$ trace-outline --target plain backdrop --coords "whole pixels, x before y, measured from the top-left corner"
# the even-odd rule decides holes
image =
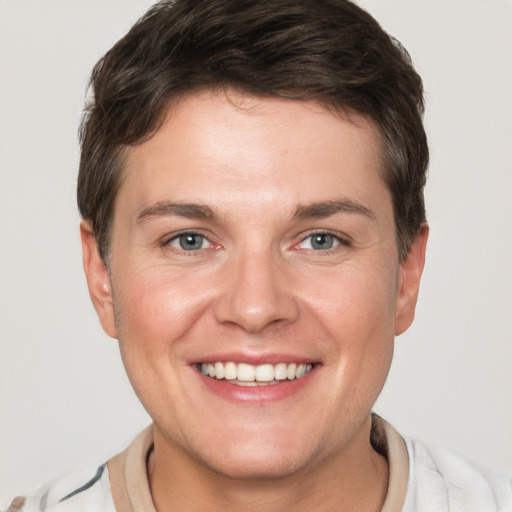
[[[94,63],[151,4],[148,0],[0,0],[0,502],[72,469],[102,461],[123,448],[149,419],[133,394],[122,367],[116,342],[103,335],[90,302],[82,272],[75,195],[78,154],[77,131],[89,73]],[[425,83],[427,106],[426,124],[431,144],[431,162],[427,201],[431,235],[416,322],[409,332],[397,339],[395,357],[389,380],[375,409],[404,434],[461,452],[479,464],[512,474],[512,2],[503,0],[368,0],[361,2],[408,49]]]

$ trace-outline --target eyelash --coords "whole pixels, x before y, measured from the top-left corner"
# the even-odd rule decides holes
[[[306,249],[308,250],[312,250],[315,252],[322,253],[327,255],[332,253],[336,251],[339,246],[350,247],[352,244],[351,240],[346,236],[342,236],[340,233],[322,230],[320,231],[313,231],[308,233],[302,237],[299,243],[294,246],[295,247],[316,236],[328,236],[333,237],[337,244],[327,249]]]
[[[180,238],[190,236],[201,237],[203,241],[208,243],[211,247],[212,243],[208,237],[201,233],[196,231],[185,231],[173,235],[169,238],[165,238],[159,245],[164,248],[170,246],[171,242],[179,240]],[[174,247],[172,248],[191,256],[198,253],[200,251],[205,249],[201,248],[195,250],[191,249],[191,250],[184,249],[182,248]]]

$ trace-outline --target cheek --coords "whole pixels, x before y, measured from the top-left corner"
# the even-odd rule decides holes
[[[166,334],[165,338],[179,338],[194,322],[204,309],[204,304],[208,299],[208,293],[202,293],[198,287],[198,283],[186,276],[178,276],[157,268],[136,272],[126,272],[132,278],[128,281],[114,281],[116,318],[122,333],[130,333],[130,337],[136,338],[145,334],[156,333]],[[158,343],[160,336],[153,339],[153,343]]]
[[[344,267],[343,272],[334,273],[322,279],[323,287],[311,287],[307,298],[309,310],[327,333],[328,352],[332,357],[331,361],[334,373],[333,380],[338,383],[337,388],[346,390],[342,404],[358,404],[362,407],[371,407],[381,390],[391,364],[394,342],[394,305],[396,298],[395,270],[387,271],[385,265],[355,265]],[[352,396],[352,400],[346,400],[346,395]]]
[[[358,346],[363,350],[365,344],[373,342],[377,343],[381,337],[393,338],[394,328],[394,316],[396,297],[396,287],[394,267],[390,266],[388,271],[385,264],[366,264],[358,262],[335,271],[328,271],[316,276],[316,281],[305,278],[299,287],[304,290],[303,301],[324,326],[339,343],[345,343]]]
[[[210,301],[211,287],[198,287],[198,282],[187,277],[172,275],[160,267],[136,272],[126,272],[124,276],[131,276],[130,280],[118,280],[113,282],[118,339],[122,358],[128,375],[140,399],[144,403],[143,395],[148,395],[147,389],[157,390],[168,378],[177,381],[177,372],[184,371],[183,362],[185,353],[199,336],[194,336],[208,307]]]
[[[152,417],[159,417],[169,412],[169,404],[179,405],[184,397],[180,385],[182,372],[186,371],[182,355],[186,346],[198,338],[189,334],[197,327],[198,320],[204,313],[209,297],[198,292],[197,287],[191,285],[190,279],[171,275],[160,268],[133,272],[127,271],[123,274],[131,279],[116,279],[113,275],[114,304],[120,351],[127,374],[138,397]]]

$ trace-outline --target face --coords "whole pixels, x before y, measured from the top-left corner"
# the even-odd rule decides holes
[[[394,336],[406,329],[412,320],[422,266],[426,234],[422,231],[405,262],[398,261],[391,197],[380,177],[381,165],[378,133],[371,123],[362,118],[348,120],[328,112],[315,103],[245,97],[232,92],[229,96],[207,93],[188,96],[171,107],[161,128],[151,139],[127,151],[124,179],[115,203],[110,275],[99,258],[87,223],[83,223],[84,261],[93,301],[107,334],[118,338],[125,367],[136,392],[155,422],[155,436],[163,450],[178,452],[222,474],[244,477],[285,475],[356,451],[356,447],[367,442],[368,415],[383,385],[391,362]]]

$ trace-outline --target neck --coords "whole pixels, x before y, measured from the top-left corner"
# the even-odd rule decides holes
[[[386,495],[388,480],[388,462],[372,448],[370,442],[371,419],[369,418],[349,443],[341,449],[330,452],[329,456],[313,461],[306,467],[292,474],[273,478],[239,479],[226,476],[205,466],[179,447],[169,445],[155,427],[155,449],[148,462],[149,484],[157,512],[222,512],[240,510],[247,512],[280,512],[287,509],[296,512],[346,512],[350,510],[361,512],[376,512],[380,511]]]

